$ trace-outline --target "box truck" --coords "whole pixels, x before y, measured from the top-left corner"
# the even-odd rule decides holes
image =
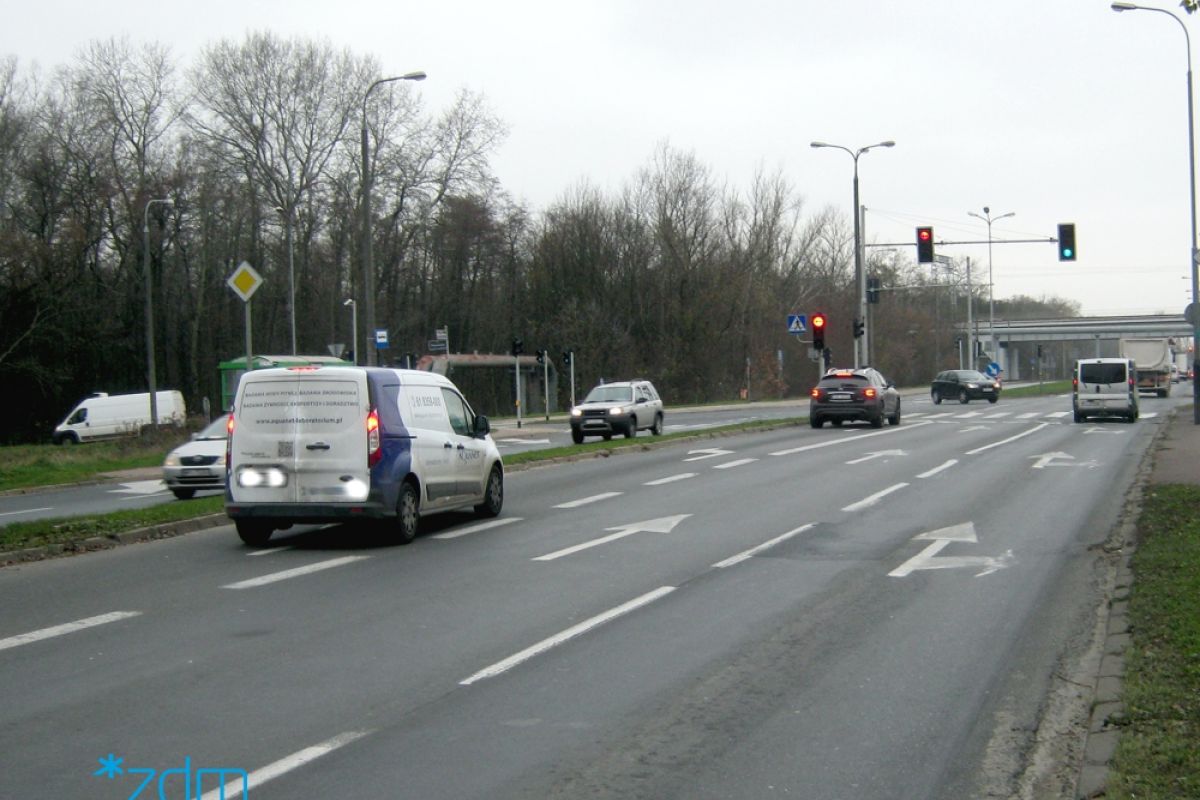
[[[1160,397],[1169,397],[1171,389],[1171,367],[1173,360],[1169,338],[1122,338],[1119,343],[1119,353],[1121,358],[1133,360],[1137,371],[1137,388],[1141,391],[1153,391]]]
[[[110,395],[101,391],[80,402],[54,430],[53,442],[64,445],[139,434],[143,428],[152,424],[149,393]],[[159,424],[169,424],[179,427],[185,423],[186,410],[182,394],[175,390],[156,391],[156,408]]]

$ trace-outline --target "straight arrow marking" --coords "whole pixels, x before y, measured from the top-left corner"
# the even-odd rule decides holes
[[[683,520],[692,515],[684,514],[610,528],[605,529],[615,533],[531,559],[535,561],[550,561],[623,538],[638,532],[669,533]]]
[[[853,460],[845,462],[848,466],[861,463],[882,457],[907,456],[907,452],[900,450],[887,450],[872,452],[863,457]]]

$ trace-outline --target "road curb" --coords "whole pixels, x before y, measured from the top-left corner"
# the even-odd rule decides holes
[[[56,557],[108,549],[140,542],[168,538],[229,523],[229,519],[223,512],[106,535],[0,553],[0,567],[43,560]]]

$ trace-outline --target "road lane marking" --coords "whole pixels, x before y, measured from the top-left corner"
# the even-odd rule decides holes
[[[878,451],[869,453],[863,457],[845,462],[848,465],[854,465],[872,460],[878,458],[885,458],[899,456],[906,456],[907,452],[900,450],[888,450],[884,451]]]
[[[1025,420],[1034,418],[1040,415],[1041,412],[1027,412],[1018,415],[1015,419],[1021,420]]]
[[[309,763],[342,747],[368,735],[371,731],[353,731],[344,733],[318,744],[298,751],[249,774],[247,784],[258,788],[263,784]],[[204,794],[199,800],[231,800],[242,795],[243,783],[241,779],[235,779]]]
[[[253,588],[341,566],[370,558],[370,556],[347,556],[319,562],[302,567],[291,569],[221,586],[220,588],[233,589],[240,589]]]
[[[966,452],[966,455],[974,455],[1002,445],[1007,444],[1032,434],[1044,428],[1049,427],[1050,423],[1041,423],[1019,434]]]
[[[797,535],[815,527],[815,523],[808,523],[762,544],[717,563],[713,565],[714,568],[721,569],[729,567],[750,559],[759,553],[769,549]]]
[[[923,420],[903,428],[895,427],[885,430],[851,436],[841,439],[835,439],[770,453],[771,456],[784,456],[826,447],[848,445],[866,438],[884,435],[889,435],[934,423]]]
[[[908,486],[908,483],[900,483],[872,495],[857,502],[842,508],[842,512],[852,512],[864,509],[874,505],[887,496],[895,492]]]
[[[53,510],[53,507],[43,507],[39,508],[35,508],[16,511],[4,512],[0,513],[0,516],[4,516],[24,514]]]
[[[920,474],[916,477],[923,479],[933,477],[941,472],[951,468],[958,463],[957,459],[951,459],[939,466],[926,472]]]
[[[491,520],[451,531],[434,535],[429,538],[444,540],[459,538],[475,533],[487,530],[517,522],[523,521],[523,518],[511,517],[507,518]]]
[[[698,473],[681,473],[678,474],[648,482],[642,484],[645,486],[657,486],[664,485],[699,476]]]
[[[134,617],[140,616],[143,612],[129,611],[118,611],[95,616],[10,637],[0,640],[0,650],[3,650],[80,631],[89,628]]]
[[[469,685],[485,679],[497,676],[530,659],[606,623],[651,603],[675,591],[675,587],[664,586],[593,617],[539,642],[460,681],[460,685]]]
[[[713,469],[727,469],[734,468],[755,462],[759,459],[753,458],[745,458],[738,460],[728,462],[713,466]]]
[[[982,416],[982,412],[975,411],[966,412],[954,415],[954,419],[968,419],[976,417]]]
[[[283,546],[261,549],[252,551],[246,554],[249,557],[256,557],[290,550],[295,548],[289,545],[287,546]]]
[[[1046,417],[1053,418],[1062,418],[1068,416],[1074,412],[1068,411],[1061,411],[1059,412],[1053,412],[1045,414]]]
[[[661,533],[670,533],[682,521],[692,515],[688,514],[682,514],[607,528],[612,534],[569,547],[532,559],[536,561],[550,561],[620,539],[640,532]]]
[[[608,492],[564,503],[553,506],[553,508],[562,509],[567,509],[574,508],[622,495],[622,492]]]
[[[1012,412],[1005,411],[1003,412],[998,412],[986,415],[984,418],[989,420],[994,419],[998,419],[1010,416]]]

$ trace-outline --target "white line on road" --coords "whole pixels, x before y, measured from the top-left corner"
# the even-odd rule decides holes
[[[75,632],[97,626],[138,616],[143,612],[132,611],[118,611],[91,617],[2,639],[0,639],[0,650],[3,650]]]
[[[1074,412],[1068,411],[1061,411],[1059,412],[1054,412],[1045,414],[1046,417],[1055,418],[1062,418],[1068,416]]]
[[[842,508],[842,512],[854,512],[874,505],[888,495],[908,486],[908,483],[899,483],[850,505]]]
[[[367,735],[371,731],[353,731],[338,735],[326,741],[299,751],[249,774],[247,784],[258,788],[263,784],[309,763]],[[241,779],[235,779],[204,794],[199,800],[231,800],[242,795],[243,785]]]
[[[1034,433],[1049,426],[1049,423],[1042,423],[1017,435],[966,452],[966,455],[974,455],[1012,442]]]
[[[759,459],[753,458],[745,458],[738,460],[728,462],[713,466],[713,469],[727,469],[734,468],[755,462]]]
[[[1034,418],[1040,415],[1041,412],[1027,412],[1018,415],[1015,419],[1021,420],[1025,420]]]
[[[370,558],[370,556],[347,556],[319,562],[306,566],[269,574],[259,577],[221,586],[220,588],[233,589],[240,589],[253,588],[337,567],[358,561]]]
[[[562,509],[567,509],[574,508],[618,496],[623,492],[608,492],[552,506],[555,508]]]
[[[286,551],[293,549],[293,546],[281,546],[279,547],[275,547],[251,551],[246,554],[249,557],[261,556]]]
[[[851,436],[840,439],[833,439],[813,444],[770,453],[771,456],[783,456],[832,446],[849,445],[866,438],[884,435],[889,435],[934,423],[923,420],[903,428],[895,427],[885,430]]]
[[[657,486],[664,485],[696,477],[699,473],[682,473],[644,483],[645,486]]]
[[[664,586],[582,622],[527,648],[460,681],[460,685],[470,685],[481,680],[497,676],[530,659],[612,620],[646,605],[674,591],[676,587]]]
[[[34,508],[17,511],[5,512],[0,513],[0,516],[4,516],[24,514],[53,510],[53,507],[43,507],[39,508]]]
[[[714,568],[721,569],[735,565],[751,558],[759,553],[769,549],[799,534],[815,527],[815,523],[809,523],[768,541],[758,546],[717,563],[713,565]]]
[[[480,523],[463,528],[435,535],[429,538],[444,540],[459,538],[464,536],[517,522],[523,521],[523,518],[511,517],[510,518],[498,519]]]
[[[990,414],[984,416],[984,418],[989,420],[1003,418],[1011,415],[1012,412],[1006,411],[1004,412],[998,412]]]
[[[957,459],[952,459],[939,466],[926,472],[920,474],[916,477],[923,479],[932,477],[952,467],[958,463]]]

